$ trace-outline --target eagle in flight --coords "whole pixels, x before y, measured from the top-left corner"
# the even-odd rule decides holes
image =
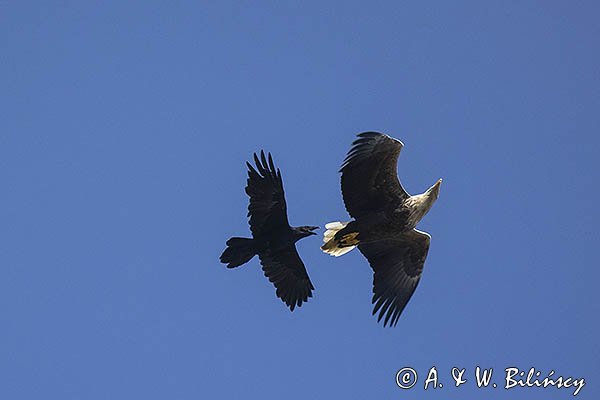
[[[340,256],[350,251],[357,246],[359,250],[366,258],[374,271],[373,294],[373,315],[378,313],[378,322],[384,318],[383,325],[395,326],[402,312],[418,285],[429,249],[431,236],[414,228],[418,222],[424,217],[438,197],[442,180],[440,179],[424,193],[412,196],[405,191],[397,176],[397,161],[404,143],[386,135],[375,132],[365,132],[359,134],[341,167],[341,189],[346,209],[354,220],[347,222],[334,222],[327,224],[321,248],[324,252],[334,256]]]
[[[287,209],[280,170],[275,168],[271,154],[267,158],[262,150],[259,157],[254,153],[255,168],[247,161],[248,173],[247,185],[245,190],[250,199],[248,210],[249,223],[253,238],[232,237],[226,243],[227,247],[219,258],[229,268],[235,268],[248,262],[258,254],[264,275],[275,285],[276,295],[293,311],[295,307],[299,307],[311,297],[314,289],[303,263],[297,251],[295,244],[298,240],[311,235],[315,235],[316,226],[309,226],[291,227],[288,222]]]

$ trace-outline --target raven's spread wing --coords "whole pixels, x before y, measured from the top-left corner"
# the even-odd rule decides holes
[[[389,323],[391,327],[396,325],[401,313],[410,299],[418,284],[423,270],[424,263],[428,253],[430,242],[430,236],[426,233],[415,229],[394,238],[370,243],[359,244],[358,248],[368,261],[374,271],[373,295],[372,302],[374,304],[373,315],[379,311],[378,322],[385,316],[384,326]]]
[[[397,174],[397,161],[403,145],[400,141],[383,134],[374,132],[364,132],[359,134],[348,154],[340,170],[342,174],[341,181],[342,192],[346,209],[352,217],[357,218],[373,212],[390,211],[395,208],[400,202],[409,197],[399,181]]]
[[[280,228],[289,228],[283,185],[280,171],[274,165],[271,154],[267,158],[262,150],[259,157],[254,153],[255,168],[248,162],[248,178],[246,192],[250,197],[250,201],[248,209],[249,223],[254,238],[266,237]],[[259,256],[265,276],[275,285],[277,296],[283,300],[293,312],[296,306],[300,306],[310,298],[314,289],[303,263],[298,254],[295,246],[292,241],[289,246],[274,250],[270,248],[259,252]]]
[[[288,247],[275,252],[270,249],[260,253],[259,256],[265,276],[273,283],[276,288],[276,295],[284,301],[292,312],[296,306],[300,307],[303,302],[307,302],[309,297],[312,297],[312,291],[314,288],[310,280],[304,265],[293,243]]]
[[[268,162],[263,151],[261,151],[260,158],[254,153],[254,160],[256,165],[256,169],[247,161],[248,173],[246,192],[250,198],[250,202],[248,208],[249,224],[254,237],[257,238],[268,232],[281,227],[289,227],[287,215],[287,209],[280,170],[275,168],[270,152],[268,155]]]

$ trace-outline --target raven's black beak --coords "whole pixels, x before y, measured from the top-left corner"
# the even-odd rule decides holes
[[[310,226],[307,228],[311,231],[310,234],[313,235],[317,235],[317,233],[316,232],[312,232],[312,231],[317,230],[320,228],[317,226]]]

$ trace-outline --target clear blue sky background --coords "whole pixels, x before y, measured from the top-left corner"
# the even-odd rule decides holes
[[[587,379],[579,398],[598,398],[599,278],[598,235],[600,95],[599,6],[594,1],[336,2],[4,2],[0,3],[0,110],[0,224],[0,397],[5,399],[394,398],[571,398],[572,389],[474,389],[474,366],[495,368],[494,381],[501,385],[503,368],[513,366]],[[420,193],[443,176],[440,199],[419,227],[433,236],[423,279],[395,329],[383,329],[371,315],[372,271],[357,250],[337,260],[319,252],[320,236],[303,240],[298,246],[316,288],[315,297],[292,314],[277,298],[255,260],[238,270],[227,270],[217,260],[229,236],[247,234],[244,162],[259,148],[271,151],[283,174],[291,224],[318,224],[347,219],[341,197],[337,170],[356,132],[379,129],[405,142],[398,169],[408,191]],[[395,372],[412,365],[421,376],[416,388],[403,392],[394,383]],[[423,392],[423,375],[435,364],[445,388]],[[454,389],[448,373],[452,366],[467,368],[468,384]]]

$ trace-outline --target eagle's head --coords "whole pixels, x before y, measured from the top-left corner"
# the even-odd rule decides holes
[[[428,212],[432,207],[439,195],[440,187],[442,179],[439,179],[435,184],[422,194],[412,196],[405,202],[404,206],[410,209],[410,215],[408,219],[408,224],[414,227]]]
[[[438,198],[442,181],[441,177],[436,183],[425,192],[426,196],[431,199],[431,203],[433,203]]]

